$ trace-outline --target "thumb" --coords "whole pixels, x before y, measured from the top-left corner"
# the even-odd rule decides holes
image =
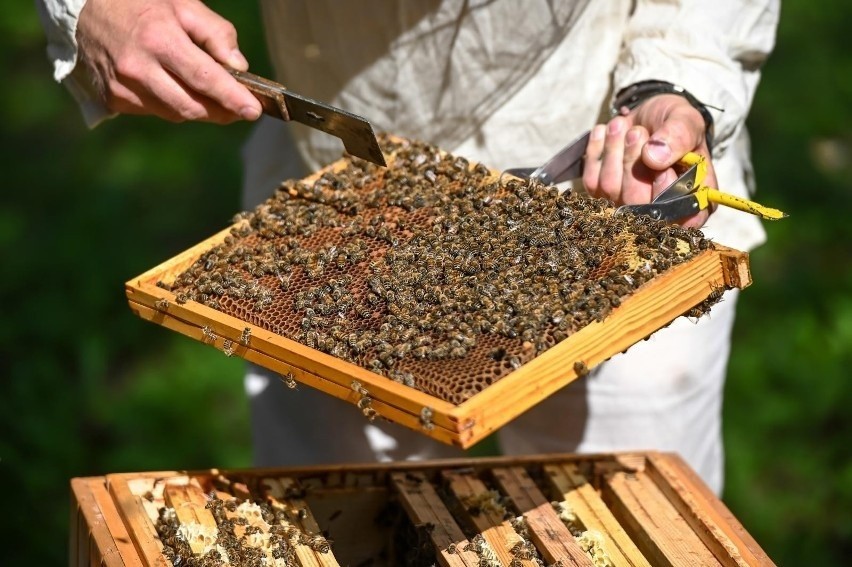
[[[704,133],[705,125],[700,113],[690,106],[671,110],[661,125],[652,132],[642,151],[642,162],[650,168],[659,171],[670,167],[688,152],[706,150],[706,146]]]
[[[179,21],[192,40],[218,62],[234,69],[244,71],[248,69],[248,62],[238,48],[236,29],[233,24],[197,0],[190,0],[181,6],[178,12]]]

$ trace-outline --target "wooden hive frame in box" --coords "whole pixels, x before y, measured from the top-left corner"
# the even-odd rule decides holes
[[[533,567],[541,561],[548,565],[679,566],[705,565],[740,566],[773,565],[768,557],[730,512],[677,456],[652,452],[608,455],[516,457],[241,471],[126,473],[72,480],[71,565],[142,565],[169,567],[156,527],[161,507],[172,506],[181,525],[196,523],[216,526],[208,504],[212,496],[271,503],[308,534],[323,534],[331,543],[330,548],[312,548],[301,541],[294,544],[293,564],[325,567],[350,564],[395,565],[410,553],[445,567],[488,565]],[[199,554],[205,545],[196,541],[192,553]]]
[[[197,302],[178,303],[174,293],[157,285],[159,281],[169,283],[215,246],[222,244],[231,233],[233,227],[217,234],[162,264],[127,282],[126,291],[131,309],[141,317],[207,343],[313,387],[365,409],[365,404],[377,415],[421,432],[443,442],[467,448],[578,377],[586,368],[590,369],[658,330],[723,289],[743,288],[750,284],[747,254],[719,246],[714,246],[656,276],[626,298],[601,321],[594,321],[461,403],[456,404],[399,383],[353,363],[335,357]],[[324,172],[342,168],[341,161],[306,179],[317,180]],[[250,339],[246,341],[245,329],[250,329]]]

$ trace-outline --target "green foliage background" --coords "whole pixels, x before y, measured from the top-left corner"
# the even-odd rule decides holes
[[[69,95],[51,80],[41,30],[32,4],[5,2],[0,9],[0,36],[3,84],[0,93],[2,200],[0,207],[0,486],[3,490],[0,565],[59,565],[66,562],[68,479],[76,476],[182,467],[249,467],[250,441],[240,362],[135,318],[126,307],[122,283],[225,226],[239,206],[239,150],[248,126],[170,125],[151,119],[124,117],[87,132]],[[852,388],[848,385],[852,363],[852,222],[852,55],[845,22],[852,21],[852,2],[785,1],[777,49],[766,69],[750,121],[757,177],[762,199],[792,213],[790,220],[767,225],[770,241],[752,255],[755,284],[742,295],[726,397],[727,486],[724,499],[773,559],[782,565],[839,565],[852,556]],[[257,72],[267,71],[256,4],[214,1],[208,3],[238,26],[242,46]]]

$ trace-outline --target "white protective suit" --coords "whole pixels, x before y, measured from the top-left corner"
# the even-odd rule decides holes
[[[377,129],[432,142],[447,150],[496,168],[537,165],[597,122],[605,121],[612,93],[644,79],[664,80],[683,86],[702,101],[725,111],[711,110],[716,124],[714,164],[721,189],[745,197],[751,190],[751,171],[744,122],[758,81],[760,66],[772,49],[779,12],[779,0],[707,1],[592,0],[427,0],[419,1],[363,0],[356,2],[261,0],[268,42],[278,80],[301,93],[368,117]],[[731,292],[698,323],[682,318],[522,415],[501,430],[499,438],[504,453],[591,452],[636,449],[678,451],[717,493],[722,483],[721,402],[737,293]],[[251,401],[257,464],[264,466],[373,460],[419,459],[455,455],[458,451],[390,423],[367,423],[355,407],[303,386],[293,393],[263,369],[251,367],[245,382]],[[269,195],[282,179],[305,174],[339,157],[342,148],[335,137],[263,118],[246,149],[245,207],[249,208]],[[37,0],[45,23],[57,80],[64,81],[79,102],[90,125],[109,115],[93,99],[85,68],[76,65],[75,23],[85,0]],[[756,218],[722,207],[711,216],[703,231],[717,242],[748,251],[762,242],[765,234]]]

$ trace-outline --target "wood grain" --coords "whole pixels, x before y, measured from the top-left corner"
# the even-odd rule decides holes
[[[559,562],[560,565],[593,566],[591,560],[579,546],[571,533],[558,516],[549,501],[545,497],[523,467],[494,468],[493,476],[503,492],[507,495],[525,519],[533,541],[545,560],[551,564]]]
[[[412,472],[410,473],[395,473],[391,475],[392,483],[398,492],[402,503],[416,529],[425,531],[432,542],[438,555],[439,562],[445,567],[479,567],[479,557],[472,551],[467,549],[469,542],[451,514],[424,475]]]
[[[607,555],[615,566],[650,567],[649,563],[629,537],[587,479],[575,464],[544,465],[545,474],[553,489],[560,494],[583,525],[586,530],[595,530],[604,536],[604,549]]]

